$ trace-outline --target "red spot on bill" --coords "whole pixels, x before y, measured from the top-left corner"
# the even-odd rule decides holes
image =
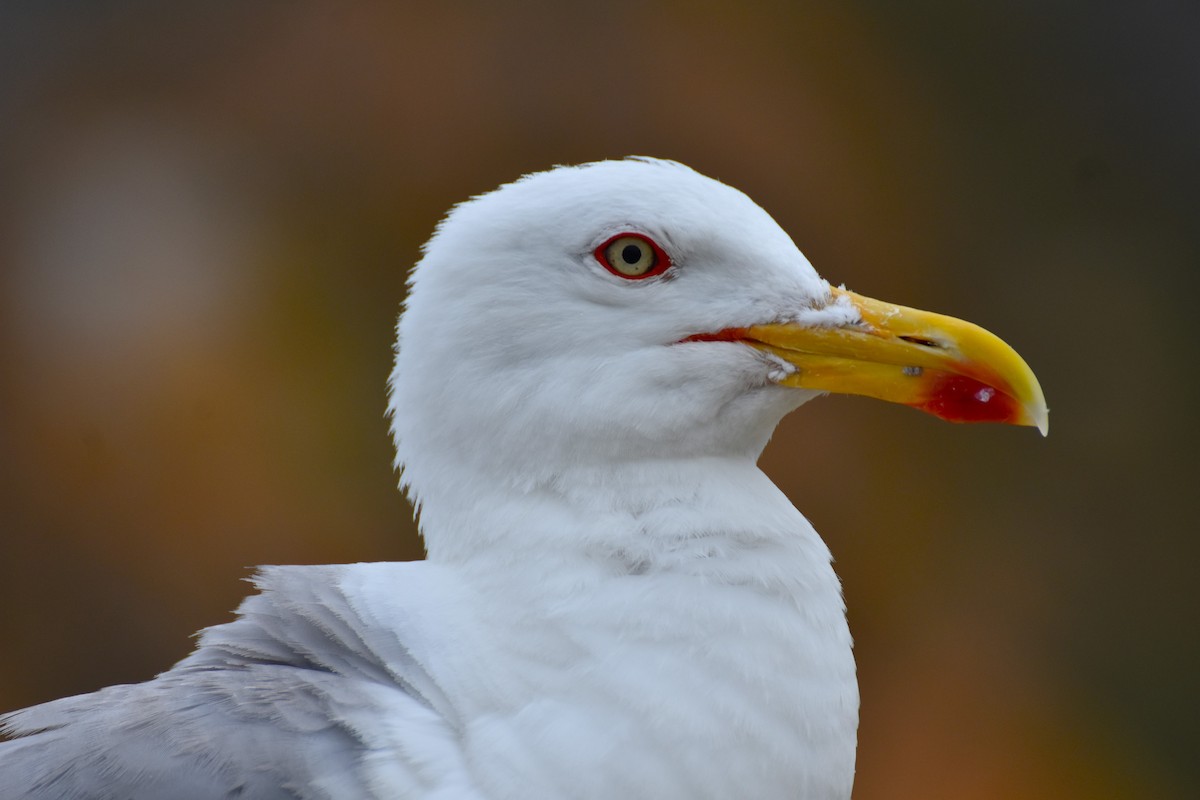
[[[988,422],[1011,423],[1019,419],[1021,410],[1015,399],[992,386],[967,376],[948,374],[942,374],[937,380],[925,402],[912,405],[945,420],[955,422]]]

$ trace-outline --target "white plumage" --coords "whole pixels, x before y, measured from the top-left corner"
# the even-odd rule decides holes
[[[741,193],[672,162],[636,158],[535,174],[455,208],[426,247],[401,318],[389,406],[403,485],[416,505],[430,557],[422,563],[267,568],[234,622],[206,630],[195,653],[151,682],[58,701],[10,715],[5,724],[19,738],[0,746],[0,784],[33,798],[634,798],[849,798],[854,770],[858,695],[843,602],[828,550],[810,525],[754,464],[779,419],[817,392],[799,387],[804,362],[735,332],[766,322],[828,332],[865,326],[851,295],[830,289],[771,218]],[[671,268],[649,279],[631,279],[604,265],[604,244],[624,233],[659,245]]]

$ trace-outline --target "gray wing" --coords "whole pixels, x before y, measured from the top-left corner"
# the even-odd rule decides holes
[[[335,798],[369,798],[378,796],[370,775],[361,768],[364,755],[396,744],[372,738],[372,719],[387,711],[420,720],[416,734],[429,738],[429,721],[453,743],[453,727],[433,707],[441,704],[437,686],[396,639],[365,628],[337,587],[337,567],[278,567],[265,570],[256,580],[263,592],[244,601],[236,621],[204,631],[196,652],[154,680],[59,700],[0,717],[0,728],[14,739],[0,743],[0,786],[4,797],[37,800],[176,800]],[[421,797],[438,780],[415,767],[387,787],[396,797]]]
[[[291,800],[328,795],[312,788],[318,775],[340,774],[350,791],[342,796],[369,797],[356,774],[356,758],[363,745],[351,731],[335,723],[342,705],[355,699],[336,681],[300,674],[291,667],[262,665],[239,670],[168,675],[144,684],[112,687],[95,693],[61,700],[18,713],[7,719],[8,728],[22,737],[0,745],[0,782],[6,796],[41,800],[142,798]]]

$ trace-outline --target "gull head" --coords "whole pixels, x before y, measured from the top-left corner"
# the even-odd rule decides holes
[[[638,158],[554,169],[522,178],[457,206],[442,220],[410,278],[410,291],[400,320],[389,407],[403,482],[418,505],[433,484],[465,475],[514,488],[540,486],[576,469],[622,468],[635,461],[714,457],[756,458],[782,416],[821,392],[856,393],[907,404],[955,421],[997,421],[1046,427],[1045,404],[1032,372],[1006,344],[975,325],[859,296],[825,282],[775,221],[743,193],[675,162]]]

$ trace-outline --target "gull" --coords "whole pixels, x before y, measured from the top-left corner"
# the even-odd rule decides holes
[[[867,298],[821,279],[781,227],[746,195],[673,161],[633,158],[558,168],[525,177],[459,205],[440,223],[414,270],[399,324],[388,406],[401,483],[418,515],[428,559],[419,562],[263,567],[233,621],[203,630],[194,653],[152,680],[45,703],[1,717],[9,741],[0,745],[0,794],[37,800],[272,799],[729,798],[843,800],[850,796],[855,766],[859,692],[842,594],[827,547],[809,523],[755,464],[781,417],[823,392],[858,394],[911,406],[950,420],[1048,426],[1047,407],[1035,376],[1010,346],[970,323]]]

